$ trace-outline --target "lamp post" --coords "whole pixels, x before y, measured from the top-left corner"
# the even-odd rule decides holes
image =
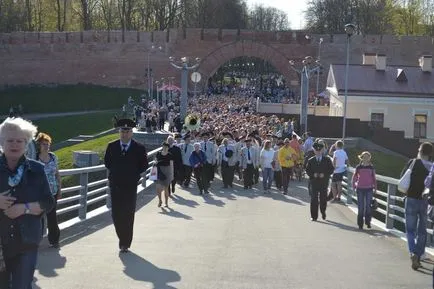
[[[196,69],[199,66],[200,62],[200,58],[195,58],[195,64],[189,66],[189,60],[186,56],[181,58],[179,63],[177,63],[174,57],[169,57],[169,61],[171,65],[175,68],[179,70],[181,70],[181,91],[180,108],[180,112],[181,120],[184,120],[186,116],[188,103],[188,71]]]
[[[170,98],[171,103],[173,100],[173,87],[172,87],[174,84],[174,77],[168,77],[170,90],[169,89]]]
[[[317,71],[316,89],[316,97],[318,97],[319,91],[319,86],[320,70]],[[317,60],[320,61],[321,49],[321,45],[323,41],[323,38],[321,38],[319,39],[318,48],[318,53]],[[316,111],[317,101],[315,98],[314,109],[314,115],[316,115]]]
[[[295,61],[291,60],[289,62],[290,66],[293,70],[301,75],[301,82],[300,86],[301,90],[300,117],[300,131],[303,133],[307,132],[307,124],[308,106],[309,84],[309,80],[310,76],[313,72],[318,71],[320,67],[319,60],[314,61],[311,56],[306,56],[304,60],[302,60],[302,69],[297,69],[295,65]]]
[[[350,46],[351,36],[354,34],[355,30],[355,25],[353,24],[346,24],[345,27],[345,31],[347,35],[347,51],[346,60],[345,81],[345,89],[344,98],[343,125],[342,140],[344,140],[346,135],[346,124],[347,108],[348,88],[348,80],[349,68],[350,50]]]
[[[156,98],[156,105],[158,109],[159,107],[159,93],[158,88],[160,87],[158,87],[160,83],[161,82],[157,80],[156,82],[155,80],[156,89],[157,93]]]
[[[157,51],[162,51],[162,47],[161,46],[157,47],[154,45],[153,45],[148,49],[147,58],[147,73],[148,93],[148,97],[152,99],[151,93],[153,92],[152,86],[153,88],[153,80],[151,75],[150,60],[150,54],[156,51],[157,48],[159,50]]]
[[[161,90],[162,96],[162,102],[161,106],[163,107],[166,106],[167,102],[166,104],[166,89],[163,89],[166,83],[166,79],[165,78],[161,78],[161,86],[162,92]]]

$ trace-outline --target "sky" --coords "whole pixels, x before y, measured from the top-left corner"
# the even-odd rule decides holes
[[[307,8],[308,0],[247,0],[248,6],[251,7],[257,4],[261,4],[265,6],[269,6],[277,8],[287,13],[288,15],[288,20],[290,21],[290,25],[291,29],[300,29],[304,27],[304,12]]]

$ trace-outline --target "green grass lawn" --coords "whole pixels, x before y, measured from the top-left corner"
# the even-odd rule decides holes
[[[34,124],[38,126],[38,131],[45,132],[49,134],[53,139],[53,143],[58,143],[79,135],[91,135],[113,128],[112,119],[115,113],[113,112],[102,112],[100,113],[94,113],[81,115],[46,118],[33,121]]]
[[[404,158],[375,151],[370,151],[372,157],[372,161],[375,168],[377,174],[391,177],[395,178],[399,178],[401,172],[407,162],[408,161]],[[357,157],[364,149],[350,148],[345,150],[346,151],[350,160],[350,164],[354,167],[360,162]]]
[[[119,138],[119,133],[116,133],[108,135],[95,139],[91,140],[78,144],[74,145],[54,151],[58,158],[59,162],[59,169],[68,169],[73,168],[73,152],[80,150],[89,150],[97,152],[101,160],[104,156],[105,151],[108,143],[114,140]]]
[[[47,113],[76,111],[93,110],[121,109],[122,105],[127,103],[128,96],[132,96],[137,101],[144,92],[141,90],[126,88],[115,88],[86,84],[79,84],[77,85],[63,85],[41,86],[36,85],[22,86],[13,86],[0,89],[0,115],[8,115],[10,107],[17,107],[20,103],[23,107],[24,113]]]

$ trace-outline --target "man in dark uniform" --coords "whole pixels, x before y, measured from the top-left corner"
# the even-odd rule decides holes
[[[105,154],[104,161],[105,165],[109,172],[109,183],[112,205],[112,217],[116,232],[119,239],[119,248],[122,253],[127,253],[132,241],[135,210],[136,209],[137,187],[140,176],[148,167],[147,153],[145,147],[132,139],[133,134],[132,129],[135,125],[134,121],[129,119],[119,119],[116,126],[119,127],[120,139],[109,143]]]
[[[327,191],[330,177],[333,173],[334,169],[331,159],[323,154],[324,146],[322,143],[316,142],[313,145],[315,155],[308,160],[306,168],[306,172],[309,177],[310,181],[311,197],[310,209],[311,215],[311,221],[316,221],[318,217],[318,197],[319,199],[319,205],[323,220],[326,220]]]
[[[174,177],[169,187],[169,197],[170,195],[175,193],[175,188],[176,184],[182,177],[182,176],[181,172],[183,167],[181,150],[174,138],[174,137],[170,136],[167,138],[167,142],[169,145],[169,152],[172,154],[173,158],[174,173]],[[175,137],[176,139],[180,139],[180,135],[176,133]]]

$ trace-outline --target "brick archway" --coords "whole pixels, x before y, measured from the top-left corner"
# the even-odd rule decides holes
[[[208,79],[215,74],[220,67],[230,60],[239,57],[245,56],[250,57],[254,57],[265,60],[275,67],[278,72],[283,75],[288,85],[292,79],[296,79],[297,75],[289,68],[288,59],[281,51],[269,45],[260,42],[243,40],[226,44],[213,50],[201,60],[198,70],[202,75],[205,81],[202,83],[207,83]]]

